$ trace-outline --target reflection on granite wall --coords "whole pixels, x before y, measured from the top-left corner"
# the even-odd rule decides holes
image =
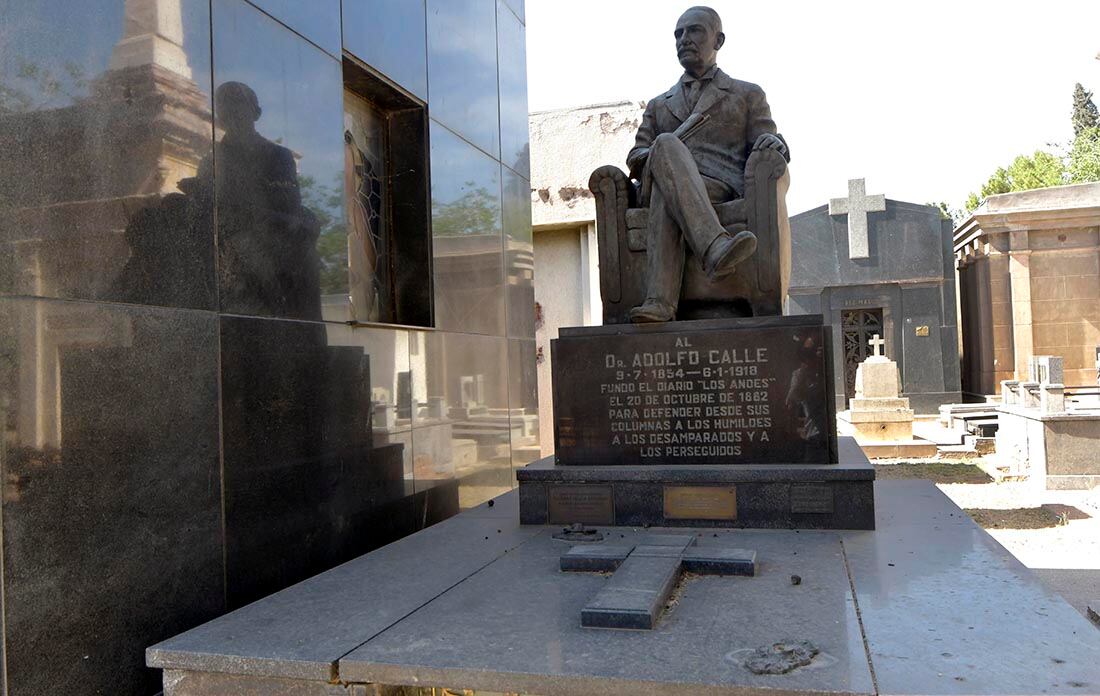
[[[8,694],[65,693],[78,683],[84,693],[154,693],[155,680],[142,674],[143,650],[152,635],[169,635],[224,611],[218,435],[217,317],[205,312],[17,298],[0,298],[0,413],[5,430],[0,456],[3,472],[3,570]]]
[[[515,469],[538,455],[523,10],[522,0],[316,0],[307,13],[291,0],[27,0],[7,11],[0,60],[0,446],[4,666],[0,673],[0,692],[10,696],[70,692],[147,696],[158,689],[158,675],[143,668],[144,647],[509,490]],[[430,184],[433,248],[429,259],[390,268],[398,287],[422,287],[424,329],[346,323],[355,260],[345,221],[344,81],[349,59],[377,74],[431,113],[429,143],[413,142],[425,155],[421,175]],[[393,221],[416,220],[397,198]],[[389,132],[397,139],[419,132],[409,127]]]

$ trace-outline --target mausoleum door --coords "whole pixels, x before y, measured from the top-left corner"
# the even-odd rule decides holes
[[[858,365],[871,355],[871,349],[868,342],[875,334],[884,335],[883,326],[883,311],[880,307],[872,309],[846,310],[842,313],[842,327],[844,359],[846,399],[855,398],[855,377]]]

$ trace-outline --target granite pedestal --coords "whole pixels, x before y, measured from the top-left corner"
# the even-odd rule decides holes
[[[562,329],[552,346],[556,454],[517,471],[522,524],[833,529],[872,529],[874,525],[873,468],[853,441],[837,447],[828,329],[819,315],[695,321]]]
[[[776,464],[752,466],[566,466],[555,463],[553,457],[545,458],[518,470],[521,524],[529,525],[568,525],[578,523],[589,525],[798,529],[874,529],[874,468],[852,438],[839,438],[840,463],[833,465]]]

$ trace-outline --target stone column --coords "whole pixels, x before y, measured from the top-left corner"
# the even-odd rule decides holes
[[[1015,374],[1018,379],[1028,373],[1028,359],[1033,353],[1034,341],[1032,321],[1029,234],[1025,231],[1010,231],[1009,270],[1013,324],[1013,344],[1015,360]]]
[[[109,66],[112,71],[147,65],[157,65],[189,79],[193,76],[183,45],[184,39],[181,0],[125,0],[123,37],[114,48]]]

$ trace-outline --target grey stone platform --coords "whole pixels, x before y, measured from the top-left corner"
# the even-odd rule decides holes
[[[874,481],[876,471],[853,437],[839,437],[838,442],[839,464],[789,464],[686,466],[585,466],[556,464],[553,457],[547,457],[518,470],[521,524],[529,525],[586,523],[598,525],[788,529],[874,529],[875,518]],[[732,519],[677,519],[667,516],[666,489],[681,487],[726,487],[735,499]]]
[[[570,545],[553,539],[554,527],[520,527],[515,493],[409,537],[147,650],[147,664],[165,670],[165,696],[367,696],[374,684],[437,686],[542,695],[819,694],[1100,694],[1100,631],[1039,581],[930,483],[917,481],[876,482],[877,531],[695,530],[701,546],[756,550],[756,577],[686,576],[657,626],[651,631],[584,629],[579,612],[609,581],[605,575],[559,571],[560,558]],[[756,648],[787,640],[810,640],[820,651],[811,664],[782,675],[759,675],[746,668],[746,656]],[[635,544],[646,534],[685,534],[685,530],[608,528],[605,543]]]

